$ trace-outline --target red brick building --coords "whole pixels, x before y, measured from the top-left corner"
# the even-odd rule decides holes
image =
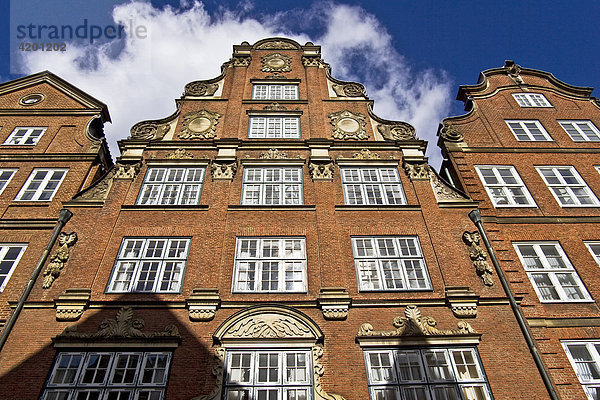
[[[561,398],[586,398],[559,340],[595,338],[594,263],[583,242],[573,256],[584,258],[586,274],[578,267],[583,297],[578,303],[541,304],[509,244],[514,235],[537,251],[539,241],[573,241],[573,233],[588,229],[585,240],[593,240],[594,208],[560,209],[540,185],[539,207],[495,209],[477,180],[474,165],[481,165],[479,148],[499,148],[503,118],[526,119],[508,96],[502,98],[514,116],[499,116],[498,106],[480,106],[466,116],[445,121],[441,144],[450,161],[445,165],[458,190],[427,165],[426,144],[408,123],[378,118],[362,84],[334,79],[317,46],[278,37],[234,46],[233,55],[217,78],[188,83],[173,115],[133,125],[130,137],[119,142],[121,154],[112,166],[101,127],[110,118],[104,105],[48,72],[0,84],[0,176],[2,180],[0,234],[1,313],[6,322],[0,356],[0,398],[85,399],[323,400],[402,399],[548,399],[549,393],[512,307],[468,214],[480,204],[486,228],[512,286],[523,308]],[[554,108],[540,110],[548,118],[567,103],[562,119],[588,119],[598,109],[589,100],[589,90],[571,87],[534,70],[531,79],[545,84]],[[575,158],[576,145],[557,135],[551,154],[561,166],[568,155],[579,171]],[[494,89],[484,84],[460,89],[468,101],[494,103]],[[529,219],[539,218],[549,225],[573,217],[572,226],[560,237]],[[50,241],[60,208],[73,212],[56,244]],[[499,85],[515,85],[495,97],[522,90],[505,69],[493,70]],[[547,160],[546,146],[537,146],[525,155]],[[488,125],[486,138],[479,124],[485,112],[495,116]],[[593,162],[584,177],[595,192],[593,173]],[[34,287],[22,303],[18,300],[31,279]],[[496,222],[505,217],[529,229]],[[54,245],[46,260],[43,246]],[[38,263],[44,270],[35,277]]]

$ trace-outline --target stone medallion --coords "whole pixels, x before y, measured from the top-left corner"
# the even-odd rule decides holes
[[[344,140],[365,140],[369,138],[366,132],[366,124],[364,115],[357,113],[353,113],[347,110],[329,114],[330,122],[333,126],[333,133],[332,137],[335,139]]]
[[[215,132],[220,114],[206,110],[197,111],[188,113],[183,116],[182,129],[178,136],[183,139],[211,139],[216,136]]]
[[[276,53],[261,57],[262,66],[261,71],[266,72],[290,72],[291,70],[290,64],[291,60],[289,56],[277,53]]]

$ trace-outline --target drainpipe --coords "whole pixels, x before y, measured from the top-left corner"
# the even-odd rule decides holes
[[[516,301],[492,248],[481,222],[481,214],[479,209],[474,209],[468,214],[470,219],[476,226],[484,242],[485,246],[494,266],[496,273],[509,300],[510,305],[525,339],[537,367],[545,385],[551,400],[560,400],[552,383],[549,375],[543,363],[536,345],[520,308]]]
[[[24,306],[24,304],[30,293],[48,257],[49,253],[53,247],[64,225],[69,221],[73,214],[67,209],[61,209],[58,220],[54,228],[51,238],[41,256],[24,291],[19,300],[15,310],[10,317],[0,337],[0,351],[1,351],[16,321]]]

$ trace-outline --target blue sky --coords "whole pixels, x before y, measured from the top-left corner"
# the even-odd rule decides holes
[[[303,43],[307,40],[323,45],[324,58],[332,65],[334,76],[344,79],[355,79],[365,83],[370,96],[376,100],[375,111],[386,118],[407,120],[415,125],[419,136],[430,141],[429,154],[435,166],[439,161],[439,155],[435,150],[435,128],[442,117],[462,113],[462,104],[454,100],[459,84],[475,84],[480,71],[503,65],[504,59],[513,59],[522,66],[546,70],[565,82],[576,85],[600,88],[600,4],[597,0],[557,1],[430,1],[426,0],[310,2],[306,1],[181,1],[47,0],[0,0],[1,9],[11,11],[0,13],[0,82],[16,78],[24,74],[49,69],[107,103],[114,123],[106,129],[114,156],[116,139],[127,137],[129,127],[140,119],[165,117],[174,110],[173,99],[179,96],[184,83],[197,79],[207,79],[218,75],[220,64],[229,57],[232,45],[245,40],[252,42],[265,35],[278,34],[291,36]],[[29,53],[21,60],[15,29],[16,22],[24,21],[35,24],[80,24],[84,18],[100,26],[115,24],[115,20],[134,21],[151,29],[151,38],[135,43],[127,39],[98,41],[92,46],[82,41],[67,44],[67,54]]]

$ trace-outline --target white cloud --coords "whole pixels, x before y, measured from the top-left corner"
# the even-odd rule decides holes
[[[415,126],[419,137],[430,141],[429,152],[433,165],[439,165],[440,157],[435,144],[435,133],[439,121],[448,114],[450,101],[450,87],[445,75],[437,70],[414,71],[392,45],[392,38],[376,17],[359,7],[326,2],[308,9],[267,15],[253,15],[252,5],[248,2],[241,3],[235,10],[222,8],[211,15],[199,1],[182,1],[180,7],[155,8],[149,2],[133,1],[116,6],[113,11],[113,20],[126,26],[145,26],[150,34],[146,39],[127,38],[122,49],[115,58],[111,45],[80,46],[68,43],[68,51],[61,53],[29,53],[23,62],[29,73],[49,69],[109,105],[113,123],[105,128],[113,156],[119,155],[115,141],[129,136],[129,128],[140,120],[162,118],[175,110],[174,99],[179,97],[185,84],[192,80],[212,78],[220,74],[220,65],[231,57],[232,45],[247,41],[252,43],[264,37],[286,36],[304,43],[309,40],[322,45],[323,58],[332,65],[334,77],[365,83],[371,98],[375,100],[375,112],[383,118],[408,121]],[[299,26],[301,21],[312,21],[307,27]],[[323,33],[315,35],[315,30]]]

